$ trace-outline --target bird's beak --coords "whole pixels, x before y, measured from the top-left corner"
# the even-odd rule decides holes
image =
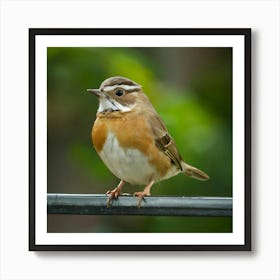
[[[87,89],[87,92],[91,93],[97,96],[98,97],[105,97],[105,93],[100,91],[99,89]]]

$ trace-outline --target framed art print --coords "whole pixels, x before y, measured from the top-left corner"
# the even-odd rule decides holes
[[[29,187],[29,249],[33,251],[50,250],[152,250],[251,251],[251,54],[251,29],[31,29],[29,35]]]

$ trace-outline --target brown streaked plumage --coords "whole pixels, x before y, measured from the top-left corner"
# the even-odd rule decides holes
[[[121,180],[120,184],[113,190],[107,192],[108,196],[108,205],[121,194],[122,188],[126,181],[131,184],[146,185],[144,191],[135,193],[139,200],[138,207],[144,196],[150,195],[150,190],[153,184],[157,182],[174,176],[182,172],[186,175],[201,180],[205,180],[209,179],[208,175],[202,171],[184,162],[179,152],[173,139],[169,134],[165,125],[150,102],[148,98],[143,92],[141,86],[128,78],[120,77],[112,77],[104,81],[101,85],[99,89],[89,89],[88,91],[96,95],[99,99],[99,106],[96,119],[92,129],[92,139],[94,147],[101,158],[113,174]]]

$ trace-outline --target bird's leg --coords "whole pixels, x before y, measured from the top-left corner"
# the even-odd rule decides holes
[[[122,187],[124,186],[125,182],[124,180],[121,180],[116,188],[111,191],[107,191],[106,193],[108,197],[107,202],[107,207],[109,208],[111,205],[111,201],[118,198],[118,197],[121,193]]]
[[[136,193],[132,194],[138,198],[138,205],[137,205],[139,209],[141,206],[141,202],[145,196],[150,196],[150,190],[153,185],[155,181],[153,180],[144,188],[143,192],[134,192]]]

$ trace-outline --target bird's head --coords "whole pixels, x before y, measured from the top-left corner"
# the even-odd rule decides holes
[[[110,111],[116,111],[127,112],[132,110],[136,105],[139,93],[142,93],[142,86],[133,81],[127,78],[123,77],[111,77],[102,82],[99,89],[87,89],[87,91],[97,96],[99,100],[99,105],[98,112],[102,113]]]

